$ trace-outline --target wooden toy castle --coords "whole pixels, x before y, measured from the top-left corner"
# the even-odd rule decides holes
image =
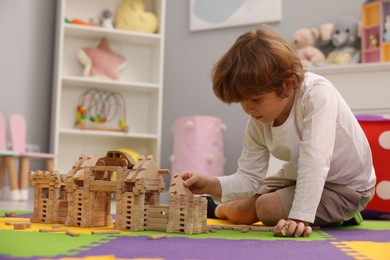
[[[85,228],[94,227],[108,226],[113,224],[111,213],[111,201],[114,194],[116,198],[116,218],[113,229],[136,231],[152,230],[190,234],[207,233],[207,200],[203,197],[194,196],[188,189],[184,187],[182,178],[174,175],[169,193],[169,205],[159,205],[160,195],[164,188],[164,182],[161,175],[170,171],[158,169],[157,165],[152,156],[142,157],[137,163],[126,153],[118,151],[108,151],[106,156],[94,161],[91,157],[80,156],[71,169],[67,174],[62,174],[57,171],[34,171],[29,173],[30,180],[34,189],[34,207],[31,221],[35,223],[57,223]],[[116,172],[116,178],[113,177]]]

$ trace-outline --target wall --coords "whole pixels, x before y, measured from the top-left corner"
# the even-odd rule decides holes
[[[227,130],[224,135],[225,155],[226,159],[225,174],[234,173],[237,167],[237,160],[241,151],[242,136],[247,118],[238,105],[226,105],[215,98],[212,92],[209,72],[212,66],[232,44],[237,37],[247,31],[253,29],[256,25],[193,32],[189,32],[189,1],[177,0],[167,0],[166,42],[164,78],[163,128],[161,168],[170,168],[169,157],[172,151],[173,137],[170,129],[176,119],[182,116],[196,114],[218,116],[227,126]],[[282,0],[282,21],[270,24],[277,32],[292,41],[294,31],[302,27],[317,27],[323,23],[336,21],[338,18],[351,15],[360,18],[362,0],[349,0],[339,1],[335,0],[323,1],[301,0]]]
[[[27,137],[27,142],[39,145],[42,151],[48,151],[50,126],[50,114],[52,70],[55,26],[55,11],[56,1],[48,0],[0,0],[0,33],[1,37],[0,48],[0,86],[1,90],[0,99],[0,111],[7,117],[13,113],[20,113],[26,117],[28,130]]]

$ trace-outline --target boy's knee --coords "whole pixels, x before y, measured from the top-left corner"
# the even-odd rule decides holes
[[[259,197],[256,201],[256,213],[259,220],[265,225],[272,226],[272,225],[276,225],[279,220],[286,217],[284,213],[284,211],[281,205],[280,200],[275,200],[274,196],[270,196],[270,194],[266,194]]]
[[[237,224],[245,224],[247,225],[252,224],[258,221],[254,207],[254,204],[250,205],[244,203],[244,204],[240,202],[232,202],[225,205],[224,210],[225,213],[230,222]]]

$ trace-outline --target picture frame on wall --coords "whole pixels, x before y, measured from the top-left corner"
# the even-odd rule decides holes
[[[190,31],[207,30],[228,27],[274,22],[282,21],[282,0],[190,0]]]

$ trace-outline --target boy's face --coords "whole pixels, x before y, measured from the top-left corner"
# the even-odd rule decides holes
[[[287,97],[282,98],[274,91],[254,96],[244,101],[241,101],[240,103],[244,111],[248,114],[255,119],[265,123],[271,124],[273,122],[273,126],[281,125],[288,117],[293,104],[294,98],[294,92],[290,93]]]

